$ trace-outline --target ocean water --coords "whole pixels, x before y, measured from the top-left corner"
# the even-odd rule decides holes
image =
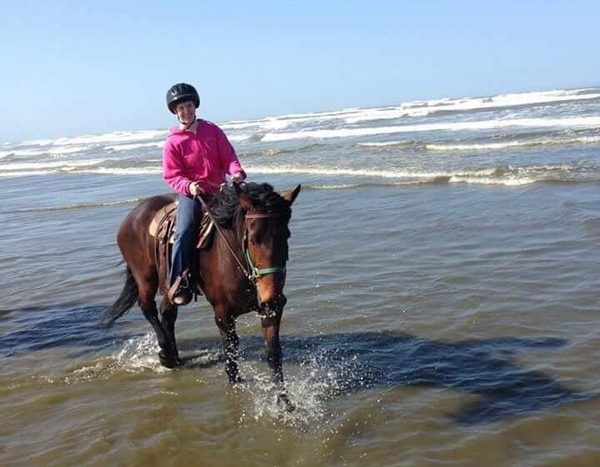
[[[222,123],[252,181],[271,183],[279,192],[303,184],[293,210],[282,341],[288,391],[298,410],[288,415],[277,405],[263,353],[258,317],[246,314],[237,321],[242,347],[241,370],[248,383],[239,389],[229,387],[222,363],[219,337],[209,305],[202,300],[180,310],[176,330],[186,365],[173,371],[159,367],[155,338],[137,306],[110,330],[99,325],[107,306],[118,297],[125,277],[114,238],[120,222],[142,198],[170,191],[161,178],[161,150],[166,128],[0,144],[0,271],[0,418],[0,464],[10,466],[180,465],[365,466],[600,466],[600,87],[436,100]]]

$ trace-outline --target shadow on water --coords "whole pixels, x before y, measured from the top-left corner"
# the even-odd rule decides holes
[[[522,368],[510,360],[517,352],[529,349],[556,349],[566,345],[566,340],[554,338],[515,338],[507,337],[485,340],[473,340],[458,342],[446,342],[431,340],[404,333],[385,331],[330,334],[306,337],[298,336],[281,336],[285,362],[301,364],[316,360],[320,366],[330,369],[336,374],[337,397],[374,388],[411,387],[425,387],[444,388],[479,396],[478,400],[465,406],[450,416],[455,423],[469,425],[488,422],[540,411],[565,403],[589,399],[598,396],[569,389],[547,374]],[[257,337],[243,338],[243,359],[248,360],[263,360],[262,340]],[[185,349],[219,346],[217,338],[182,342],[180,348]]]
[[[374,388],[415,387],[444,388],[478,396],[478,400],[467,405],[450,417],[458,424],[477,424],[544,410],[565,403],[589,399],[597,395],[573,390],[543,372],[530,370],[521,367],[510,359],[519,352],[534,349],[556,349],[565,345],[567,341],[554,338],[517,338],[507,337],[456,342],[443,342],[392,331],[324,334],[315,336],[282,336],[284,364],[317,365],[335,374],[335,389],[332,395],[337,397]],[[122,328],[134,318],[129,316],[109,330],[101,325],[106,306],[49,306],[27,308],[0,313],[0,355],[5,357],[25,352],[58,347],[75,348],[74,357],[118,345],[128,339],[147,334],[151,329],[142,319],[136,334]],[[242,338],[242,354],[245,361],[264,360],[263,342],[259,336]],[[178,345],[185,354],[202,349],[220,350],[220,338],[181,340]],[[181,369],[185,371],[199,370],[208,365],[194,363],[193,358]]]
[[[71,348],[76,347],[77,351],[69,354],[73,357],[79,357],[111,346],[116,342],[144,334],[141,332],[123,332],[122,327],[131,318],[127,317],[112,328],[106,329],[101,322],[107,307],[104,305],[86,306],[51,305],[49,306],[30,307],[7,310],[0,310],[0,326],[6,329],[0,332],[0,356],[8,357],[30,351],[35,351],[59,347]]]

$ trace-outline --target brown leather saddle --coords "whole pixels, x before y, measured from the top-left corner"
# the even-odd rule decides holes
[[[149,234],[155,238],[155,261],[158,266],[159,278],[159,290],[162,295],[166,295],[168,288],[168,280],[172,262],[172,247],[176,230],[176,217],[177,201],[173,201],[162,208],[156,213],[149,226]],[[211,219],[203,213],[203,216],[201,221],[196,245],[196,249],[204,249],[210,247],[214,232],[214,224]],[[198,269],[194,263],[192,270],[191,284],[198,284]],[[203,292],[195,286],[194,294],[199,295]]]

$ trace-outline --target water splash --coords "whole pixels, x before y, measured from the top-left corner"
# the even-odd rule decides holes
[[[333,350],[322,350],[306,360],[301,361],[298,367],[291,368],[287,366],[285,387],[287,395],[296,408],[293,412],[288,412],[284,404],[277,399],[280,391],[276,384],[272,382],[270,373],[264,371],[263,363],[248,364],[243,362],[243,373],[252,375],[252,382],[241,387],[242,391],[249,399],[249,409],[241,413],[240,424],[273,420],[304,431],[309,431],[321,426],[318,422],[325,423],[333,416],[328,409],[328,402],[341,394],[352,390],[359,386],[363,388],[369,387],[370,376],[356,356],[342,356]]]
[[[171,371],[162,367],[158,358],[159,347],[156,338],[151,332],[143,336],[130,339],[125,342],[122,349],[115,353],[113,357],[116,361],[119,367],[124,370],[136,372],[141,370],[164,371]]]

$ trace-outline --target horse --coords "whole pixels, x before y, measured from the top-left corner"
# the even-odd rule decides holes
[[[294,409],[285,392],[279,331],[283,310],[287,300],[283,292],[286,278],[286,265],[288,258],[288,240],[291,235],[288,225],[291,217],[291,206],[301,189],[300,184],[293,190],[280,195],[269,184],[243,183],[225,187],[203,206],[215,223],[216,233],[207,249],[195,250],[193,284],[201,290],[214,310],[214,318],[221,335],[225,357],[225,369],[230,383],[235,385],[243,381],[238,367],[239,341],[235,326],[236,317],[255,310],[260,315],[268,362],[274,382],[279,389],[278,400],[286,405],[288,410]],[[129,213],[119,227],[116,241],[126,265],[126,279],[120,296],[106,312],[105,322],[109,326],[133,307],[136,301],[155,332],[160,350],[158,354],[161,364],[169,369],[182,365],[174,333],[178,309],[164,294],[158,314],[155,299],[160,283],[160,260],[155,253],[157,239],[150,235],[149,226],[158,211],[175,199],[175,194],[152,196],[139,204]]]

